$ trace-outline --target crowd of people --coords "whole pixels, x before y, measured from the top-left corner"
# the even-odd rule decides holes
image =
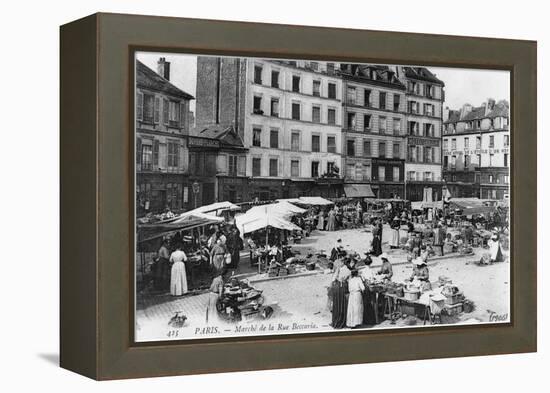
[[[157,291],[165,292],[169,291],[172,296],[181,296],[187,293],[189,289],[188,281],[189,267],[189,259],[188,255],[193,254],[212,276],[216,277],[226,270],[234,270],[238,268],[240,260],[240,252],[243,248],[243,243],[238,228],[233,225],[220,226],[215,225],[208,229],[209,234],[204,234],[198,237],[198,243],[193,241],[192,236],[178,233],[171,237],[163,239],[155,260],[151,268],[151,272],[153,280],[153,288]]]

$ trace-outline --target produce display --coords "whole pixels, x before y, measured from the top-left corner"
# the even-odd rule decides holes
[[[229,322],[237,322],[252,315],[259,314],[262,310],[264,299],[262,295],[262,291],[254,288],[247,283],[236,279],[231,279],[224,287],[224,291],[222,296],[217,303],[217,311],[221,318]]]

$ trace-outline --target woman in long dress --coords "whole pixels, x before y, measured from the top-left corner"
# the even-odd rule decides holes
[[[400,224],[399,217],[395,216],[391,224],[391,232],[392,236],[391,237],[390,246],[393,250],[393,248],[398,248],[399,246],[399,232]]]
[[[499,239],[498,240],[498,235],[494,234],[488,242],[488,244],[490,252],[490,256],[491,262],[502,262],[504,258],[503,257],[502,251]]]
[[[381,238],[381,233],[380,228],[378,224],[378,221],[376,221],[373,226],[372,233],[373,237],[372,244],[372,253],[374,256],[378,256],[382,253]]]
[[[346,264],[339,260],[337,260],[334,265],[333,281],[331,289],[332,301],[332,319],[331,326],[335,329],[340,329],[346,327],[347,307],[347,299],[348,285],[347,281],[351,274],[351,272]]]
[[[363,324],[368,325],[374,325],[376,322],[376,320],[374,308],[375,294],[369,290],[368,284],[375,280],[375,272],[371,267],[372,259],[368,254],[364,260],[365,266],[360,272],[360,276],[365,286],[365,289],[363,293]]]
[[[348,302],[346,324],[349,328],[354,328],[363,324],[363,315],[364,311],[363,304],[363,292],[365,291],[365,287],[362,280],[358,276],[358,272],[355,268],[351,272],[351,276],[348,282],[349,295]]]
[[[168,250],[168,241],[164,239],[160,248],[158,252],[158,259],[155,265],[154,270],[154,286],[155,290],[160,290],[164,291],[168,290],[170,282],[170,261],[169,263],[170,254]]]
[[[219,237],[217,241],[213,247],[211,251],[211,263],[216,272],[217,273],[221,272],[222,268],[224,268],[225,264],[225,254],[227,253],[227,249],[225,245]]]
[[[187,261],[187,255],[182,251],[182,247],[180,243],[170,257],[170,260],[173,264],[171,269],[170,292],[172,296],[181,296],[188,292],[187,279],[186,274],[185,263],[183,262]]]
[[[325,223],[324,212],[321,210],[320,209],[318,216],[317,229],[320,230],[324,230]]]
[[[227,269],[222,269],[219,273],[213,280],[211,284],[209,294],[206,315],[206,324],[212,326],[220,323],[221,321],[218,314],[217,307],[217,303],[223,294],[224,284],[226,279],[227,273]]]
[[[336,227],[336,212],[333,210],[335,209],[331,209],[328,214],[327,228],[327,231],[335,231]]]

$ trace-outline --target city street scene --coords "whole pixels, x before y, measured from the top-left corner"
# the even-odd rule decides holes
[[[508,71],[232,57],[197,56],[188,54],[138,52],[135,61],[135,232],[135,342],[139,342],[405,328],[431,328],[452,325],[510,323],[510,305],[510,75]]]

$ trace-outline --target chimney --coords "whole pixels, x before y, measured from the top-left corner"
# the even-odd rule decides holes
[[[167,80],[170,80],[170,62],[167,62],[165,58],[163,57],[162,57],[158,59],[157,66],[157,70],[158,74]]]
[[[495,104],[495,100],[492,98],[488,98],[487,103],[487,111],[492,111],[494,108]]]
[[[461,119],[466,116],[466,115],[472,111],[472,105],[470,104],[464,104],[461,110],[460,117]]]
[[[442,120],[445,121],[446,121],[450,118],[449,117],[450,110],[448,106],[446,106],[443,111],[443,116]]]

